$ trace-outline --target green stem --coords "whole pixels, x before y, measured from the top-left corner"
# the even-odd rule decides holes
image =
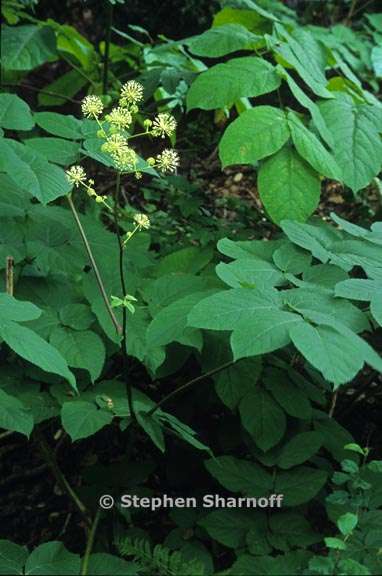
[[[107,94],[108,86],[109,61],[110,49],[111,32],[113,21],[113,5],[109,0],[107,11],[108,9],[107,20],[107,26],[105,42],[104,62],[103,73],[103,94]]]
[[[81,572],[81,576],[85,576],[88,574],[88,570],[90,557],[94,544],[95,537],[101,513],[101,509],[98,509],[95,516],[90,530],[88,536],[85,552],[82,562]]]
[[[92,266],[100,292],[105,304],[107,310],[109,314],[113,324],[118,334],[122,334],[122,329],[116,318],[109,302],[103,282],[97,265],[83,227],[80,221],[79,216],[72,200],[71,196],[70,194],[67,198],[70,207],[77,225],[86,250]]]
[[[187,382],[176,389],[170,393],[157,403],[147,414],[149,416],[153,415],[160,407],[168,401],[191,387],[195,384],[220,372],[228,368],[237,362],[233,360],[228,362],[213,369]]]
[[[124,245],[119,225],[118,209],[121,185],[121,176],[120,172],[117,172],[114,200],[114,221],[119,249],[119,267],[120,277],[123,299],[127,296],[127,292],[124,267]],[[123,359],[123,374],[126,384],[126,388],[129,407],[131,417],[134,422],[136,418],[133,405],[132,388],[127,374],[128,370],[127,330],[127,310],[125,306],[122,306],[122,340],[121,344]]]
[[[51,469],[57,481],[63,490],[63,491],[67,493],[85,520],[88,525],[89,523],[88,513],[85,506],[69,483],[58,465],[54,454],[42,433],[41,433],[37,427],[34,432],[36,436],[42,453],[48,465]]]

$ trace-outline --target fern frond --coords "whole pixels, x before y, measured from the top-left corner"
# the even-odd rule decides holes
[[[147,540],[136,538],[134,539],[126,538],[121,540],[117,545],[119,551],[122,556],[131,557],[138,563],[152,576],[204,576],[205,572],[204,565],[197,560],[185,560],[180,551],[173,551],[158,543],[153,548]]]

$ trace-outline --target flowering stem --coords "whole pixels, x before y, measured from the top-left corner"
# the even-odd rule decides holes
[[[116,318],[109,302],[103,282],[97,265],[95,260],[89,243],[87,239],[86,234],[82,225],[80,221],[79,216],[72,200],[71,195],[67,195],[67,199],[70,207],[77,225],[86,250],[92,266],[100,292],[105,304],[107,310],[110,316],[112,322],[118,334],[122,334],[122,329]]]
[[[124,245],[119,226],[118,209],[121,184],[121,176],[120,172],[117,172],[114,200],[114,220],[116,231],[119,248],[119,265],[120,277],[123,299],[127,296],[127,292],[124,269]],[[127,345],[127,337],[126,333],[127,329],[127,310],[126,306],[122,306],[122,344],[121,342],[123,358],[123,377],[125,378],[127,395],[130,413],[133,422],[136,419],[133,405],[132,388],[127,375],[128,356]]]
[[[104,60],[103,77],[103,94],[107,94],[108,86],[109,59],[110,49],[111,30],[113,21],[113,4],[109,1],[107,4],[107,9],[108,13],[107,18],[107,26],[105,42]]]
[[[86,547],[84,556],[82,562],[81,572],[81,576],[86,576],[88,573],[90,556],[93,548],[96,533],[101,514],[101,509],[98,509],[96,513],[89,532]]]

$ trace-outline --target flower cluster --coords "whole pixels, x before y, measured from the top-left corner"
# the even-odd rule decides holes
[[[74,165],[66,171],[66,177],[70,184],[77,188],[80,186],[83,186],[89,196],[94,198],[97,203],[101,203],[105,205],[109,210],[111,210],[110,206],[106,202],[107,197],[103,195],[99,195],[94,188],[94,180],[87,177],[85,170],[79,165]]]

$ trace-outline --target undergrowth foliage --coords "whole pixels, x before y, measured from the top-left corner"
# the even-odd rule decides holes
[[[39,451],[68,500],[68,510],[84,534],[84,546],[55,534],[28,550],[18,538],[0,540],[0,573],[37,574],[225,575],[280,574],[380,574],[382,569],[382,462],[371,433],[363,436],[343,415],[352,414],[368,394],[378,407],[378,393],[372,396],[382,373],[381,345],[382,307],[381,137],[382,15],[377,13],[362,14],[352,27],[353,7],[345,20],[328,28],[315,23],[301,25],[295,12],[277,0],[223,0],[208,31],[176,42],[161,37],[156,43],[143,28],[112,22],[116,2],[104,2],[108,20],[105,40],[96,47],[73,26],[34,17],[33,3],[7,1],[3,3],[2,57],[3,87],[0,96],[0,340],[1,349],[0,410],[1,443],[18,434]],[[202,185],[178,174],[187,159],[177,129],[190,119],[198,135],[210,125],[221,168],[245,166],[251,175],[258,214],[241,198],[231,201],[236,219],[230,223],[203,206]],[[282,508],[228,506],[177,508],[153,512],[121,506],[121,494],[151,497],[167,493],[181,497],[220,493],[226,499],[283,496]],[[321,217],[328,185],[340,187],[356,203],[376,196],[378,207],[358,224],[333,212]],[[31,76],[52,62],[69,65],[69,70],[36,91],[34,103],[28,91]],[[53,446],[60,436],[79,466],[73,483]],[[115,499],[114,513],[101,509],[98,500],[103,493]],[[82,456],[88,449],[94,456],[90,464]],[[98,458],[105,440],[109,451]]]

